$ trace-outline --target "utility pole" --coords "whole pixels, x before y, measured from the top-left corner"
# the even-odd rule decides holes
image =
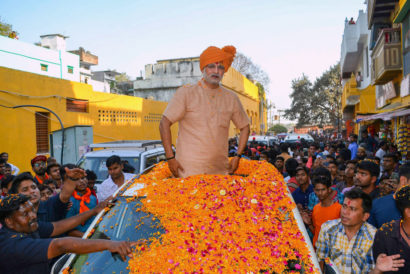
[[[280,110],[278,109],[277,111],[279,115],[278,116],[278,124],[280,124],[281,111],[282,112],[284,112],[284,110]]]

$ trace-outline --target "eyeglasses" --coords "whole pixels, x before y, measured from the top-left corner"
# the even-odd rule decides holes
[[[212,69],[218,68],[216,69],[220,70],[225,70],[225,67],[222,65],[215,66],[217,65],[215,64],[211,64],[207,65],[207,68]]]
[[[46,166],[46,163],[44,162],[38,162],[34,164],[34,167],[38,168],[38,167],[42,166]]]

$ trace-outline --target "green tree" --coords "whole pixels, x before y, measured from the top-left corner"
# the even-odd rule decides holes
[[[312,84],[307,76],[303,75],[301,78],[292,80],[292,92],[290,96],[292,100],[291,107],[285,111],[285,118],[297,121],[297,126],[310,125],[315,125],[322,126],[330,124],[339,127],[342,113],[341,108],[341,103],[342,87],[340,81],[340,67],[338,63],[325,72]]]
[[[277,124],[275,125],[268,130],[275,133],[275,134],[282,133],[287,133],[287,131],[288,131],[286,127],[280,124]]]
[[[7,36],[13,31],[12,26],[12,25],[5,22],[1,19],[1,16],[0,19],[0,35]]]
[[[125,82],[130,81],[130,77],[125,73],[121,73],[120,75],[116,75],[115,78],[116,82]]]

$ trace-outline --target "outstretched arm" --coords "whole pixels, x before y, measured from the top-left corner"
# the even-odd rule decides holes
[[[87,220],[96,215],[101,211],[108,205],[108,201],[102,201],[102,202],[98,204],[95,208],[92,209],[77,215],[55,222],[53,222],[54,229],[51,235],[51,237],[57,236],[72,230],[78,226],[86,222]]]
[[[101,251],[108,250],[113,253],[118,253],[125,262],[127,256],[132,258],[132,251],[130,242],[121,241],[99,240],[85,239],[81,239],[73,237],[66,237],[62,238],[57,238],[52,240],[48,248],[47,255],[49,260],[63,254],[67,253],[86,254]]]

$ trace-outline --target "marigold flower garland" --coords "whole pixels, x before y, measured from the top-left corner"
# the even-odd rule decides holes
[[[171,174],[166,163],[161,162],[149,173],[142,176],[133,183],[144,183],[147,198],[143,200],[143,210],[154,214],[160,221],[165,233],[149,238],[149,246],[139,246],[129,264],[129,268],[132,273],[234,273],[256,273],[262,270],[279,273],[288,272],[320,272],[313,266],[308,248],[294,218],[292,210],[295,206],[287,195],[286,185],[281,174],[269,163],[242,159],[236,174],[242,174],[247,176],[200,175],[183,178],[170,178]]]

